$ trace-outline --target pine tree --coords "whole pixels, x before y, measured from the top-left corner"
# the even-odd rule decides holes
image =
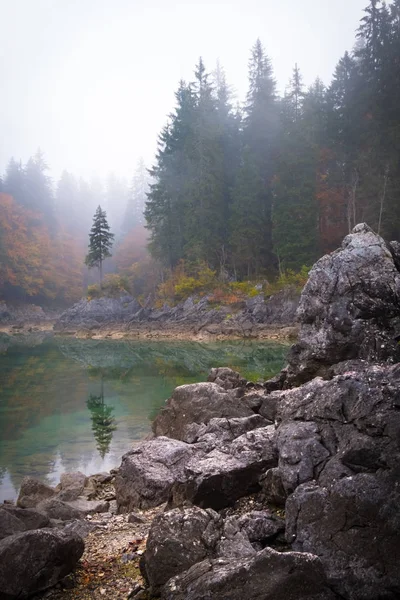
[[[277,256],[280,270],[290,269],[298,270],[304,265],[312,265],[317,256],[317,240],[318,224],[316,205],[315,177],[317,160],[317,146],[311,142],[304,122],[305,110],[305,98],[300,71],[296,63],[295,68],[283,101],[281,118],[282,122],[279,153],[273,188],[273,202],[272,213],[274,250]]]
[[[97,445],[97,449],[102,459],[104,459],[105,455],[109,452],[110,446],[114,432],[117,428],[115,419],[113,415],[114,408],[104,403],[104,384],[102,378],[101,385],[101,392],[98,396],[91,394],[90,395],[87,401],[87,406],[91,414],[92,424],[92,429]]]
[[[149,248],[154,258],[158,259],[163,265],[172,268],[184,257],[184,248],[186,244],[186,218],[188,211],[188,189],[193,176],[193,151],[194,129],[193,125],[195,105],[195,99],[191,85],[181,81],[175,95],[176,99],[176,108],[170,116],[169,122],[164,128],[159,136],[156,163],[150,171],[153,182],[151,183],[145,210],[145,215],[147,226],[151,233]]]
[[[34,156],[29,159],[24,169],[24,205],[28,208],[43,215],[45,223],[49,226],[50,230],[54,233],[56,224],[55,215],[55,205],[51,179],[47,176],[48,166],[44,159],[43,153],[39,149]]]
[[[147,195],[150,189],[150,177],[142,157],[137,164],[136,170],[129,189],[124,221],[123,223],[124,233],[126,233],[130,230],[138,225],[144,225],[144,213],[147,200]]]
[[[279,123],[275,81],[270,60],[266,54],[261,42],[257,40],[251,52],[251,57],[249,63],[249,89],[244,113],[243,126],[243,143],[249,153],[248,160],[256,166],[258,175],[257,180],[260,187],[257,191],[253,188],[255,196],[251,204],[258,220],[254,234],[257,238],[263,235],[264,242],[259,252],[260,256],[257,264],[263,266],[264,270],[271,271],[274,261],[272,245],[272,227],[271,220],[272,190],[271,186],[275,167],[274,163],[276,158],[276,143]],[[236,189],[235,196],[237,205],[239,200]],[[242,210],[246,210],[244,205]]]
[[[7,166],[5,175],[3,183],[4,192],[10,195],[20,204],[24,204],[25,192],[25,185],[24,170],[21,161],[17,162],[14,158],[11,158]]]
[[[85,263],[89,268],[98,267],[100,275],[100,287],[102,284],[102,266],[105,259],[111,257],[110,249],[111,249],[114,237],[114,234],[110,233],[110,228],[107,221],[106,212],[102,210],[99,205],[93,219],[93,223],[89,237],[89,252],[85,259]]]

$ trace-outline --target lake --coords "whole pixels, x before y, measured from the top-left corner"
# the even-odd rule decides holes
[[[211,366],[230,366],[251,380],[266,379],[277,373],[284,364],[288,346],[280,344],[237,341],[208,343],[184,342],[102,341],[59,338],[33,334],[28,337],[0,338],[0,501],[16,497],[22,478],[27,475],[35,476],[53,485],[58,484],[62,472],[76,470],[89,474],[108,470],[120,464],[121,457],[135,441],[142,439],[150,432],[152,420],[176,386],[205,380]]]

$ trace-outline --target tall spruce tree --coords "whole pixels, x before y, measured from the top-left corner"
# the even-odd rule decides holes
[[[100,276],[100,286],[102,286],[102,270],[104,259],[111,257],[111,252],[110,252],[113,242],[114,234],[110,233],[110,228],[107,221],[106,212],[102,210],[99,205],[93,219],[93,223],[89,237],[89,252],[85,259],[85,263],[89,268],[98,267]]]
[[[193,125],[195,105],[195,99],[191,85],[181,81],[175,95],[176,99],[176,106],[174,111],[170,116],[169,121],[159,136],[156,163],[150,171],[152,179],[145,210],[145,215],[147,226],[151,232],[149,248],[153,256],[165,266],[171,268],[175,267],[179,260],[184,258],[184,249],[186,245],[186,223],[189,203],[188,196],[188,191],[193,175],[193,149],[194,129]]]
[[[25,194],[25,181],[24,170],[21,161],[17,161],[13,158],[11,158],[7,166],[5,175],[3,183],[3,188],[5,193],[9,194],[20,204],[24,204]]]
[[[46,174],[49,168],[40,149],[39,148],[35,155],[29,159],[24,169],[24,203],[26,207],[34,211],[43,215],[43,220],[48,226],[50,231],[54,234],[56,229],[55,208],[55,204],[51,178]]]
[[[281,119],[282,123],[280,139],[279,154],[273,188],[273,204],[272,213],[274,250],[277,257],[280,270],[292,269],[299,270],[302,265],[312,265],[317,256],[317,245],[318,222],[316,202],[315,178],[317,154],[316,147],[308,138],[304,120],[305,93],[299,68],[296,63],[290,83],[282,103]]]
[[[278,128],[278,110],[276,92],[276,86],[270,61],[259,39],[252,49],[249,64],[249,89],[244,113],[243,126],[243,143],[249,158],[242,162],[242,168],[248,168],[252,171],[255,166],[257,173],[258,190],[252,186],[254,196],[250,204],[254,213],[252,220],[255,224],[254,236],[262,242],[258,250],[258,258],[254,265],[255,271],[250,274],[257,275],[263,270],[271,273],[274,262],[272,243],[271,209],[272,203],[272,181],[274,173],[274,162],[276,158],[276,143]],[[240,202],[240,189],[244,189],[239,178],[234,190],[236,212]],[[240,212],[245,212],[248,199],[243,196]],[[235,236],[244,238],[240,231],[241,224],[237,222]],[[236,254],[233,261],[238,262],[239,258]]]

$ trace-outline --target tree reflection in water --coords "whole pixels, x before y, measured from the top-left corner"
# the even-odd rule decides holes
[[[105,455],[109,452],[112,439],[113,433],[117,428],[115,418],[113,417],[114,407],[105,404],[104,399],[104,382],[102,377],[101,382],[101,390],[100,395],[97,396],[93,394],[90,395],[87,401],[87,406],[91,414],[92,425],[92,429],[96,442],[96,446],[100,456],[104,459]]]

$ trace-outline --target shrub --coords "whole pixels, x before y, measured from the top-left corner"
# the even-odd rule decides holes
[[[294,271],[289,269],[282,273],[277,280],[273,283],[267,283],[265,290],[266,295],[271,295],[276,293],[287,287],[294,287],[297,291],[301,291],[305,285],[308,279],[308,275],[311,268],[305,265],[303,265],[298,273]]]
[[[101,289],[98,284],[89,285],[87,291],[87,296],[88,300],[103,297],[113,297],[118,296],[129,291],[129,285],[128,281],[126,277],[115,274],[109,274],[104,277]]]

